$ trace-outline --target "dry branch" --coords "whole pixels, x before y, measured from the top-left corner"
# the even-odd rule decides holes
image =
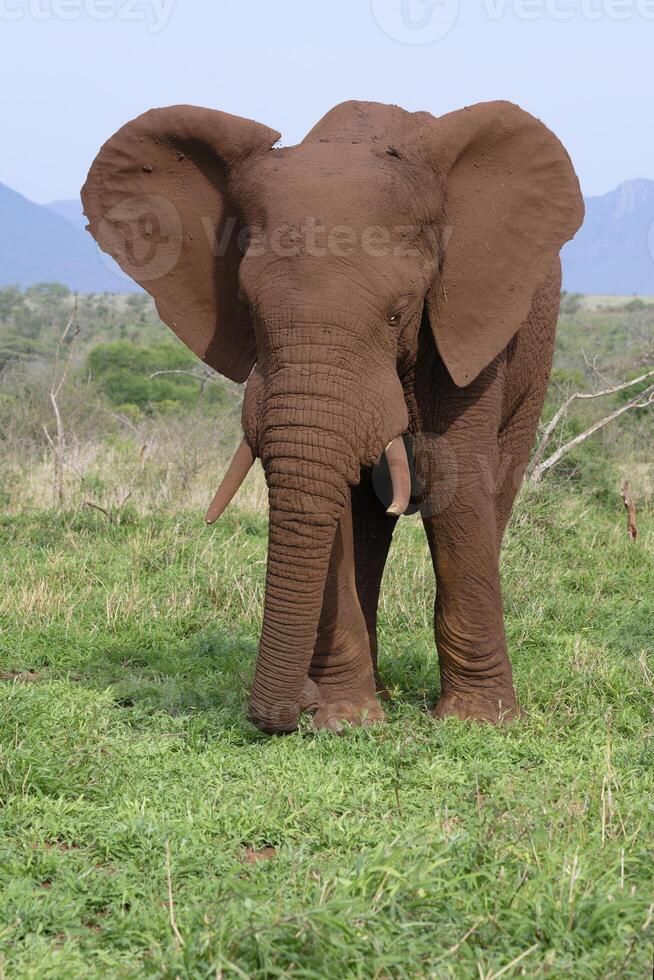
[[[635,541],[638,535],[638,530],[636,520],[636,509],[635,504],[629,492],[629,483],[625,480],[622,485],[620,493],[627,511],[627,530],[630,537]]]
[[[108,509],[91,501],[87,500],[84,501],[84,506],[94,509],[104,514],[108,519],[110,523],[119,524],[121,523],[122,510],[127,502],[132,497],[132,491],[128,490],[123,496],[115,508],[115,513]]]
[[[104,514],[108,519],[111,523],[115,523],[114,518],[110,511],[103,507],[91,501],[86,500],[88,501],[84,501],[84,506],[94,509]]]
[[[134,423],[124,415],[112,412],[105,408],[101,407],[101,411],[102,411],[109,416],[115,419],[122,424],[127,426],[135,432],[139,431],[138,430]]]
[[[149,376],[151,380],[159,376],[172,375],[180,375],[187,376],[199,382],[201,386],[201,392],[203,392],[204,388],[207,383],[216,386],[221,386],[221,382],[215,379],[212,374],[205,372],[200,373],[181,369],[166,369],[155,371]]]
[[[618,409],[601,419],[579,435],[565,444],[543,461],[544,452],[549,444],[554,432],[572,404],[577,400],[587,400],[615,394],[641,383],[654,376],[654,368],[639,377],[615,386],[591,393],[574,393],[564,401],[545,428],[537,448],[527,470],[528,479],[533,483],[538,483],[544,472],[554,466],[571,450],[597,431],[630,409],[647,407],[654,404],[654,385],[650,386]]]
[[[176,920],[172,884],[171,867],[170,846],[169,841],[165,840],[166,875],[168,892],[168,902],[170,925],[174,936],[177,949],[184,947],[184,940],[179,930]]]
[[[65,463],[65,432],[58,399],[67,379],[72,359],[74,342],[80,331],[77,321],[77,295],[74,301],[73,310],[66,326],[58,342],[55,352],[51,385],[49,391],[49,398],[55,416],[56,428],[56,435],[53,441],[44,425],[45,434],[53,451],[54,461],[53,492],[53,505],[60,506],[63,502],[63,470]],[[74,328],[67,357],[60,375],[58,377],[61,349],[72,329]]]

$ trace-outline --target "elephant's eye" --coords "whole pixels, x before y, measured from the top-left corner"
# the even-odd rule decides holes
[[[397,312],[393,312],[388,318],[388,323],[391,325],[396,326],[400,324],[401,320],[401,313]]]

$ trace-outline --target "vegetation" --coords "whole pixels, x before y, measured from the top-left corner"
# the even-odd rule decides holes
[[[197,358],[185,347],[167,340],[147,346],[122,340],[97,345],[87,355],[84,366],[89,378],[111,405],[124,410],[130,415],[152,414],[157,409],[176,413],[193,408],[198,402],[203,383],[207,388],[205,400],[211,404],[226,405],[228,401],[227,389],[217,384],[209,384],[196,372]]]
[[[505,976],[644,977],[651,966],[654,763],[652,724],[654,621],[645,598],[654,594],[651,530],[635,548],[611,513],[590,510],[588,502],[541,489],[534,500],[524,500],[513,523],[504,562],[509,638],[527,720],[499,731],[456,722],[434,723],[426,712],[437,697],[437,673],[430,621],[433,586],[423,536],[415,520],[404,521],[385,585],[381,625],[384,675],[396,698],[387,727],[336,738],[307,732],[268,741],[246,723],[244,709],[261,611],[266,532],[263,516],[232,512],[215,530],[203,530],[199,516],[142,518],[130,512],[119,526],[93,510],[54,519],[49,512],[2,521],[1,776],[0,940],[6,976],[326,977]]]
[[[201,519],[238,430],[239,388],[225,383],[162,375],[174,396],[159,397],[154,370],[197,370],[180,345],[166,337],[145,297],[79,297],[80,331],[61,405],[66,431],[66,507],[49,508],[53,456],[41,427],[53,425],[47,393],[54,349],[72,307],[72,296],[45,286],[40,292],[0,291],[0,349],[6,356],[0,406],[0,976],[25,978],[130,977],[455,977],[643,978],[651,973],[653,932],[654,751],[652,720],[654,657],[651,413],[628,413],[567,458],[536,487],[525,486],[509,529],[503,564],[508,634],[525,720],[499,730],[457,722],[435,723],[428,714],[439,693],[432,632],[433,574],[418,519],[402,519],[384,583],[381,611],[381,669],[394,698],[387,726],[335,738],[308,730],[269,741],[246,723],[245,704],[254,661],[265,570],[266,526],[262,480],[253,473],[222,522],[208,530]],[[579,297],[574,312],[564,312],[547,419],[571,390],[596,387],[642,372],[652,349],[654,308],[602,309]],[[617,488],[628,477],[639,508],[639,538],[630,541]],[[598,410],[584,403],[562,424],[561,439]],[[34,325],[31,339],[21,332],[20,317]]]

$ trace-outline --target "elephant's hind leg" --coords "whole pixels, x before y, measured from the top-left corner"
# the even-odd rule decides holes
[[[498,539],[500,544],[510,516],[514,501],[523,479],[534,443],[551,373],[560,300],[561,275],[558,263],[535,297],[533,306],[525,323],[515,336],[509,346],[507,372],[498,442],[500,464],[496,500]]]
[[[494,500],[475,495],[475,500],[459,499],[446,515],[439,515],[423,519],[435,569],[437,584],[434,625],[440,666],[441,692],[434,713],[437,718],[452,716],[495,723],[520,714],[513,682],[504,629]]]
[[[384,721],[384,714],[375,697],[375,682],[367,626],[356,589],[351,508],[346,507],[337,529],[326,582],[321,615],[314,652],[305,691],[306,701],[305,708],[313,712],[314,727],[340,731],[344,722],[356,725]]]
[[[457,389],[444,371],[439,378],[439,397],[434,416],[434,434],[426,438],[418,459],[421,478],[428,491],[421,509],[436,576],[435,635],[439,659],[441,685],[440,696],[434,711],[436,718],[455,717],[495,722],[519,715],[504,627],[499,562],[499,539],[497,527],[496,492],[502,469],[497,440],[503,397],[504,364],[501,358],[466,389]]]
[[[536,435],[538,423],[544,400],[544,392],[532,387],[527,393],[498,435],[499,456],[501,461],[495,503],[498,545],[501,544],[512,510],[515,499],[522,483]]]

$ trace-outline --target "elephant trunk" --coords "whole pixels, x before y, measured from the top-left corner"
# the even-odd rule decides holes
[[[313,479],[308,475],[305,489],[298,488],[297,492],[311,494],[311,507],[302,508],[290,502],[282,490],[274,485],[270,490],[270,514],[265,601],[259,651],[249,707],[250,718],[260,729],[270,734],[295,730],[301,707],[302,692],[315,646],[325,583],[339,512],[345,501],[345,485],[342,506],[336,507],[334,501],[317,499],[310,489]]]
[[[325,584],[337,519],[314,515],[314,522],[303,527],[298,516],[289,518],[288,511],[271,509],[266,580],[266,593],[259,651],[249,706],[249,717],[257,727],[270,734],[293,731],[297,726],[298,717],[302,707],[302,693],[316,641]]]
[[[269,490],[269,534],[265,600],[259,651],[249,707],[250,719],[262,730],[272,734],[296,729],[303,692],[316,642],[325,585],[337,524],[349,499],[349,487],[359,483],[362,466],[371,465],[379,456],[385,444],[406,427],[406,409],[397,377],[384,384],[358,384],[342,364],[337,368],[289,361],[291,357],[299,357],[305,349],[298,343],[268,363],[266,372],[244,412],[244,427],[247,439],[260,456]],[[404,507],[404,485],[394,498],[398,514]]]
[[[301,708],[302,694],[316,641],[325,584],[337,523],[348,499],[348,484],[358,480],[358,468],[354,479],[348,454],[335,452],[336,435],[328,438],[332,445],[327,458],[324,448],[325,432],[315,427],[278,426],[271,422],[262,449],[262,460],[269,489],[269,529],[265,600],[259,650],[248,715],[257,727],[271,734],[295,730]]]

